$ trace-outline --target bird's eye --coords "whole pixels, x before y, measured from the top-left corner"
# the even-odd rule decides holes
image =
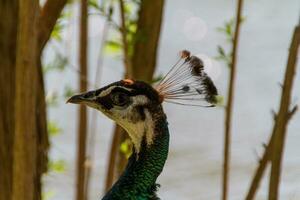
[[[111,99],[113,103],[114,104],[118,106],[122,106],[126,105],[129,101],[129,96],[127,94],[120,92],[117,92],[113,93],[109,96],[111,96]]]

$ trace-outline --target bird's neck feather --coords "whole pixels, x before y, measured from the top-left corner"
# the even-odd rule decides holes
[[[154,124],[153,131],[154,135],[152,143],[148,145],[146,135],[141,143],[139,152],[134,151],[129,159],[125,170],[118,180],[113,186],[111,190],[107,193],[105,197],[112,197],[118,195],[129,195],[134,196],[147,191],[150,193],[154,186],[157,178],[161,173],[168,155],[169,141],[169,133],[165,116],[162,116],[154,120]],[[121,196],[125,199],[125,196]]]

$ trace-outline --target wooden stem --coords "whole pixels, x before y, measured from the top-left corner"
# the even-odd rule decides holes
[[[131,58],[129,54],[129,48],[127,38],[127,31],[126,24],[124,2],[123,0],[119,0],[120,13],[121,19],[121,28],[120,26],[122,37],[123,48],[124,60],[124,64],[126,71],[125,77],[128,78],[133,78],[132,69]]]
[[[299,25],[295,28],[294,32],[290,47],[288,59],[282,91],[280,106],[278,114],[276,119],[277,123],[276,129],[274,135],[274,142],[272,150],[271,161],[272,161],[271,174],[269,185],[269,193],[268,200],[278,200],[280,178],[281,174],[281,166],[283,154],[284,144],[285,142],[287,125],[290,118],[290,114],[294,112],[289,111],[292,90],[294,77],[295,76],[298,51],[300,43],[300,27]]]
[[[86,169],[85,171],[86,151],[87,129],[87,113],[86,106],[81,105],[79,109],[78,133],[77,146],[78,144],[77,165],[77,181],[76,200],[83,200],[87,196],[85,193],[86,191],[84,187],[85,185]],[[88,23],[88,4],[87,0],[81,0],[81,4],[80,27],[80,36],[79,41],[80,39],[79,55],[80,71],[83,76],[87,77],[87,49],[88,43],[87,45]],[[87,91],[87,81],[80,79],[80,91],[82,92]]]
[[[243,0],[238,0],[236,19],[236,23],[234,37],[233,42],[232,57],[232,61],[230,71],[230,80],[228,90],[228,99],[226,108],[225,125],[225,129],[224,150],[223,175],[222,192],[222,200],[227,200],[228,196],[229,179],[230,157],[231,135],[232,112],[233,110],[233,104],[234,86],[235,82],[236,66],[237,59],[238,45],[240,29],[241,20],[242,14]]]
[[[60,15],[63,9],[67,2],[67,0],[47,0],[43,7],[41,8],[40,15],[38,22],[39,23],[38,28],[39,26],[38,35],[39,49],[42,50],[49,39],[51,35],[51,33],[56,23],[56,22]]]

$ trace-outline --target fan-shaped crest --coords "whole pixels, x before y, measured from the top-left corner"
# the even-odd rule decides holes
[[[185,105],[202,106],[208,107],[215,106],[218,102],[217,98],[218,92],[213,82],[209,76],[204,72],[204,65],[203,61],[199,58],[195,56],[191,56],[190,51],[185,50],[180,53],[180,58],[177,62],[155,88],[159,93],[161,97],[162,101],[164,101],[172,103]]]

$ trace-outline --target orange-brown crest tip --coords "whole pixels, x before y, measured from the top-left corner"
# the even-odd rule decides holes
[[[135,82],[131,79],[125,79],[121,80],[123,81],[125,85],[131,85]]]
[[[161,104],[164,100],[164,95],[160,94],[159,95],[159,101]]]
[[[187,50],[182,50],[180,53],[180,57],[184,59],[185,58],[189,58],[190,56],[190,52]]]

